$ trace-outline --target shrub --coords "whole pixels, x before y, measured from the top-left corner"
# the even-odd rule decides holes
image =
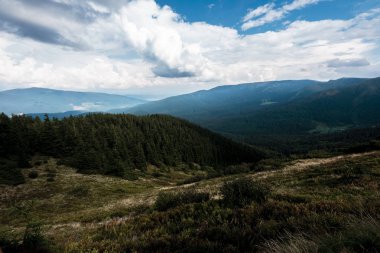
[[[40,161],[36,161],[34,164],[34,166],[38,166],[42,165],[42,162]]]
[[[56,177],[56,173],[54,172],[49,172],[45,175],[49,178],[55,178]]]
[[[161,192],[160,192],[156,200],[155,205],[155,209],[159,211],[165,211],[171,208],[177,207],[177,206],[185,204],[194,203],[199,203],[204,202],[210,199],[210,197],[208,193],[195,192],[194,190],[190,190],[188,191],[183,192],[179,193]]]
[[[225,168],[224,167],[224,171],[223,171],[225,175],[231,175],[236,174],[249,172],[251,169],[250,165],[246,164],[241,164],[239,165],[232,165]]]
[[[380,225],[377,220],[370,217],[356,222],[351,222],[347,229],[339,233],[332,235],[326,236],[320,240],[319,245],[319,249],[323,252],[378,252],[380,248]]]
[[[34,179],[38,177],[39,175],[37,171],[33,170],[34,171],[30,171],[28,174],[28,177],[32,179]]]
[[[50,182],[54,182],[55,180],[56,175],[56,171],[51,169],[47,169],[48,172],[46,176],[47,176],[47,180],[45,181]]]
[[[237,180],[229,182],[224,183],[224,184],[221,188],[221,193],[223,197],[223,202],[226,206],[233,207],[242,207],[251,203],[251,202],[262,203],[266,200],[268,192],[267,188],[246,178],[242,178]]]
[[[152,176],[156,178],[164,176],[163,175],[163,174],[159,172],[156,171],[152,173]]]
[[[48,182],[54,182],[55,180],[55,178],[53,177],[49,177],[45,180]]]
[[[0,158],[0,184],[12,185],[16,185],[21,184],[25,182],[25,180],[21,172],[21,169],[17,167],[17,162],[11,160]]]
[[[193,176],[184,180],[183,181],[178,183],[178,185],[190,184],[193,183],[201,181],[207,177],[200,175],[196,175],[194,176]]]
[[[19,164],[17,164],[19,168],[32,168],[32,167],[27,158],[28,157],[22,156],[18,159],[17,163]]]
[[[82,185],[74,187],[70,192],[69,190],[69,194],[75,197],[78,197],[79,198],[88,196],[90,192],[88,188],[88,187]]]
[[[35,252],[33,251],[40,252],[47,252],[46,250],[42,250],[46,247],[46,241],[41,231],[41,225],[38,223],[32,223],[28,224],[24,233],[22,245],[22,248],[29,251],[24,251],[26,252],[30,251]]]

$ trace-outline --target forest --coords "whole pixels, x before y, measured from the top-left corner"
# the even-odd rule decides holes
[[[20,172],[14,173],[8,170],[17,171],[16,167],[29,167],[28,160],[35,154],[45,155],[59,158],[60,163],[72,166],[82,173],[92,173],[131,178],[137,172],[144,172],[149,164],[159,167],[166,166],[175,166],[181,164],[196,164],[200,166],[213,166],[218,167],[245,162],[256,162],[263,157],[262,153],[246,145],[236,143],[186,121],[169,116],[161,116],[157,115],[143,116],[96,114],[65,118],[61,120],[51,119],[47,116],[42,120],[38,117],[18,116],[9,117],[4,114],[0,114],[0,156],[2,160],[1,172],[3,182],[12,177],[16,184],[21,178]]]

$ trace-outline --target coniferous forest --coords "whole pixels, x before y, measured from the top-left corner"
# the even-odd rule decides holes
[[[135,171],[145,171],[148,164],[158,166],[173,166],[183,163],[187,164],[194,163],[201,165],[221,166],[245,162],[256,162],[261,158],[261,154],[248,146],[236,143],[209,131],[185,121],[169,116],[154,115],[150,116],[143,116],[94,114],[78,117],[72,117],[61,120],[51,119],[47,116],[43,119],[24,116],[15,116],[11,117],[1,114],[0,119],[1,138],[0,149],[0,156],[17,162],[18,167],[27,167],[29,158],[36,154],[46,155],[59,158],[60,163],[72,166],[82,173],[92,173],[128,177]]]

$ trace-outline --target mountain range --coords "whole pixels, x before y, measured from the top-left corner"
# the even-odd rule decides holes
[[[145,102],[145,100],[138,98],[127,96],[103,93],[66,91],[41,88],[28,88],[26,89],[14,89],[0,92],[0,111],[9,114],[18,114],[22,113],[26,114],[31,113],[61,113],[69,111],[73,111],[74,114],[80,111],[105,111],[116,108],[123,108],[137,105]]]
[[[262,134],[286,134],[316,132],[327,132],[354,126],[369,126],[379,123],[380,116],[377,109],[380,104],[380,78],[371,79],[345,78],[326,82],[320,82],[308,80],[268,82],[217,87],[213,89],[169,98],[159,101],[147,103],[123,110],[113,110],[113,112],[120,112],[136,114],[168,114],[187,119],[215,131],[227,134],[241,135]]]
[[[247,143],[266,146],[269,140],[273,143],[280,143],[284,138],[288,140],[313,135],[334,133],[355,128],[366,128],[380,125],[380,78],[367,79],[357,78],[344,78],[325,82],[309,80],[289,80],[221,86],[208,90],[204,90],[151,102],[148,102],[132,97],[99,93],[85,93],[33,88],[29,89],[5,91],[0,93],[0,110],[9,114],[18,112],[29,113],[33,116],[41,116],[47,112],[51,117],[62,118],[95,111],[113,113],[123,113],[139,115],[158,114],[166,114],[185,119],[221,134]]]

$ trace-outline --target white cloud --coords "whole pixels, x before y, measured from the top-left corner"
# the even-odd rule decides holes
[[[264,15],[265,14],[272,10],[273,10],[274,6],[275,6],[274,3],[269,3],[254,9],[249,11],[245,17],[243,18],[243,22],[246,22],[252,19],[253,18]]]
[[[241,29],[245,31],[255,27],[261,26],[268,23],[279,20],[285,17],[289,12],[306,7],[306,6],[312,4],[316,4],[322,0],[292,0],[294,1],[281,7],[276,9],[273,3],[267,4],[259,7],[255,9],[249,11],[243,19],[243,23]]]
[[[55,11],[28,7],[19,3],[23,10],[23,17],[27,22],[29,17],[41,16],[34,22],[48,27],[80,47],[74,49],[64,45],[43,42],[8,31],[0,33],[0,86],[7,88],[38,86],[44,87],[83,90],[120,90],[139,87],[186,86],[212,86],[218,84],[225,84],[284,79],[314,79],[323,80],[348,76],[374,77],[379,75],[380,57],[380,10],[373,10],[349,20],[298,21],[290,23],[282,30],[242,36],[236,29],[212,25],[202,22],[190,23],[185,21],[168,6],[159,6],[152,0],[134,0],[121,5],[115,1],[113,6],[105,5],[103,11],[110,10],[108,15],[99,14],[102,1],[90,1],[98,6],[89,8],[99,8],[97,16],[89,21],[71,19]],[[262,18],[272,11],[278,11],[270,5],[254,12],[247,18]],[[294,1],[286,6],[287,11],[302,7],[312,1]],[[55,15],[64,16],[51,23],[47,22]]]

